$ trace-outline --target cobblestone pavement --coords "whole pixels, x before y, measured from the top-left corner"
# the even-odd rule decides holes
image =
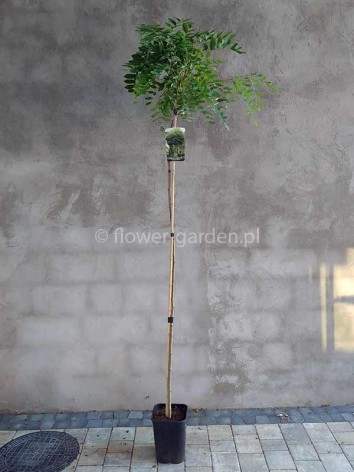
[[[274,408],[252,409],[235,409],[213,410],[206,409],[188,410],[187,425],[218,425],[229,424],[233,425],[250,424],[313,423],[354,421],[354,405],[348,406],[331,406],[307,408]],[[40,414],[0,415],[0,430],[21,430],[85,428],[99,428],[151,426],[151,410],[118,410],[118,411],[66,413],[44,413]]]
[[[187,427],[187,439],[186,462],[178,465],[156,464],[154,450],[152,427],[130,427],[71,429],[66,431],[78,439],[80,446],[80,453],[77,460],[67,468],[65,472],[221,472],[288,472],[297,470],[299,472],[346,472],[354,470],[354,423],[353,422],[303,423],[240,425],[225,425],[191,426]],[[0,431],[0,446],[14,438],[29,431]]]

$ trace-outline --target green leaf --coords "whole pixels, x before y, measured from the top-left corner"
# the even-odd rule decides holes
[[[247,114],[252,115],[261,110],[264,104],[264,90],[277,93],[278,89],[260,71],[226,80],[221,77],[219,67],[224,63],[222,59],[213,57],[213,51],[222,48],[241,54],[245,53],[235,40],[235,34],[229,31],[219,33],[214,30],[196,31],[191,20],[172,17],[162,26],[158,24],[138,24],[139,43],[137,50],[123,66],[127,72],[124,77],[125,89],[136,97],[144,97],[145,104],[151,107],[152,120],[170,120],[173,110],[184,120],[191,120],[195,112],[201,112],[212,125],[219,119],[225,126],[227,118],[227,104],[240,99],[245,102]]]

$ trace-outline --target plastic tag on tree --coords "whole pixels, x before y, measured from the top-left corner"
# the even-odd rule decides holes
[[[167,154],[167,161],[185,161],[185,128],[175,127],[173,128],[166,128],[165,131],[166,148]]]

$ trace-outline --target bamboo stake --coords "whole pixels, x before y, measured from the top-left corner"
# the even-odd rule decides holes
[[[172,352],[173,325],[174,303],[174,292],[175,270],[175,237],[174,233],[175,213],[175,162],[168,161],[168,193],[170,217],[170,230],[171,234],[170,241],[170,255],[169,280],[168,318],[167,341],[167,364],[166,387],[166,394],[165,413],[167,418],[171,418],[172,414],[171,407],[171,374]],[[177,127],[177,115],[174,115],[172,120],[171,127]]]

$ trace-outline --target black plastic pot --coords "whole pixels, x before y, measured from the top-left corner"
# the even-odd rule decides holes
[[[183,462],[185,459],[186,431],[186,419],[188,407],[183,404],[172,404],[172,409],[176,407],[182,411],[184,415],[183,420],[175,421],[174,420],[162,421],[154,417],[157,410],[164,407],[164,404],[155,404],[152,414],[152,419],[154,435],[156,458],[158,463],[170,463],[177,464]]]

